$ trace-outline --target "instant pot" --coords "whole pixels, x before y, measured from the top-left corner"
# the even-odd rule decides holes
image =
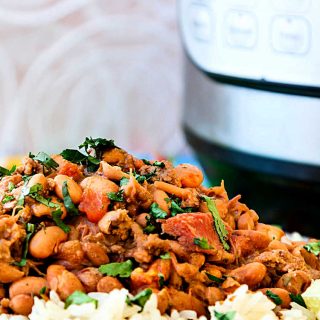
[[[230,197],[239,193],[243,196],[242,201],[258,212],[263,222],[282,225],[288,231],[296,230],[308,235],[320,236],[320,203],[320,91],[320,0],[179,0],[178,5],[178,13],[182,37],[186,55],[185,64],[185,85],[184,130],[188,141],[192,146],[212,183],[217,184],[223,179]]]

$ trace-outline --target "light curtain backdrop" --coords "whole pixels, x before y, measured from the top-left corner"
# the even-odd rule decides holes
[[[180,122],[182,90],[182,74],[181,70],[182,50],[178,32],[175,0],[12,0],[0,0],[0,156],[12,154],[23,154],[29,151],[39,151],[56,152],[66,147],[75,146],[86,136],[114,138],[119,145],[137,152],[159,153],[169,155],[175,155],[185,148]]]

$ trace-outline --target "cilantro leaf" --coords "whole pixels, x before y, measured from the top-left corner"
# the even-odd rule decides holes
[[[11,192],[16,188],[16,187],[14,183],[10,181],[8,185],[8,191]]]
[[[155,225],[151,224],[148,224],[143,230],[144,233],[149,234],[153,233],[157,229]]]
[[[129,180],[128,178],[123,177],[122,179],[121,177],[120,183],[120,187],[124,186],[128,184]]]
[[[130,277],[132,270],[132,268],[133,264],[131,260],[127,260],[127,261],[120,263],[111,263],[99,266],[99,272],[106,275],[115,277],[118,276],[121,278],[126,278]]]
[[[156,166],[162,168],[163,168],[165,167],[165,163],[160,161],[154,161],[152,164],[152,166]]]
[[[160,258],[164,260],[168,260],[171,259],[171,256],[169,252],[166,253],[162,255],[160,255]]]
[[[143,308],[145,304],[148,300],[150,297],[152,293],[152,290],[149,288],[148,288],[144,290],[139,292],[138,294],[131,298],[129,297],[128,296],[126,301],[128,305],[135,304],[136,304]]]
[[[304,246],[304,247],[308,252],[312,253],[317,256],[320,254],[320,241],[316,242],[310,242],[305,245]]]
[[[42,185],[38,183],[30,187],[28,187],[28,183],[30,178],[28,179],[26,179],[24,185],[22,189],[18,200],[17,203],[18,206],[23,206],[24,204],[25,197],[29,195],[30,196],[35,196],[38,192],[42,190]]]
[[[292,301],[296,303],[305,308],[307,308],[306,304],[302,296],[300,295],[302,294],[298,294],[296,295],[292,293],[289,294],[289,295]]]
[[[123,202],[124,200],[123,194],[124,190],[121,190],[117,192],[111,192],[107,193],[108,198],[113,201]]]
[[[47,289],[47,287],[45,286],[41,288],[39,292],[40,295],[42,295],[46,293]]]
[[[279,296],[280,295],[278,295],[274,293],[270,290],[268,290],[267,289],[266,294],[276,305],[281,305],[283,301],[282,300]]]
[[[13,174],[16,169],[16,165],[14,165],[10,170],[1,166],[0,167],[0,177],[4,176],[8,176]]]
[[[95,153],[96,158],[101,159],[103,151],[104,151],[110,148],[115,147],[114,140],[109,140],[102,138],[98,138],[86,137],[84,142],[80,145],[79,146],[80,149],[84,148],[85,151],[89,154],[90,149],[92,149],[96,152]]]
[[[235,318],[236,312],[234,311],[230,311],[225,313],[221,313],[215,310],[214,309],[214,313],[215,319],[220,320],[233,320]]]
[[[74,149],[64,149],[60,154],[64,159],[77,164],[81,164],[87,160],[87,156],[83,154],[79,151]]]
[[[62,192],[63,196],[64,204],[66,208],[68,213],[72,216],[78,216],[79,214],[79,212],[74,203],[73,203],[71,198],[69,194],[68,188],[67,181],[64,181],[62,187]]]
[[[71,230],[69,226],[64,223],[61,218],[62,214],[62,213],[61,209],[58,209],[52,212],[52,218],[56,225],[60,228],[66,233],[69,233],[70,231]]]
[[[160,208],[158,204],[154,202],[151,206],[150,209],[150,215],[156,219],[164,219],[166,218],[168,214],[163,210]]]
[[[206,201],[208,208],[212,215],[213,216],[215,229],[223,246],[225,250],[230,250],[230,246],[227,242],[228,237],[228,233],[223,222],[223,221],[220,216],[214,200],[207,196],[203,195],[202,198]]]
[[[27,257],[29,241],[35,230],[35,225],[30,223],[27,223],[26,228],[27,233],[26,238],[24,243],[23,254],[21,259],[19,262],[15,262],[14,264],[20,267],[21,267],[25,266],[27,261],[26,257]]]
[[[209,280],[210,280],[218,284],[222,284],[223,283],[225,279],[224,278],[220,278],[213,275],[207,272],[206,273],[206,274]]]
[[[98,306],[98,300],[94,299],[90,297],[86,294],[80,291],[75,291],[69,296],[68,296],[65,302],[65,309],[67,309],[71,304],[80,305],[86,303],[94,303],[96,309]]]
[[[152,165],[150,161],[146,159],[141,159],[144,163],[144,164],[148,165]]]
[[[207,242],[209,241],[205,238],[194,238],[194,244],[198,246],[203,249],[208,250],[214,248]]]
[[[165,283],[165,279],[163,274],[162,273],[158,273],[158,280],[159,288],[162,288],[163,287]]]
[[[34,160],[38,161],[40,163],[48,169],[57,169],[59,166],[59,164],[55,161],[47,154],[43,152],[40,152],[36,155],[32,155],[34,154],[29,153],[29,157],[33,159]]]
[[[10,195],[5,195],[2,200],[1,202],[3,203],[1,204],[5,204],[15,199],[15,197]]]

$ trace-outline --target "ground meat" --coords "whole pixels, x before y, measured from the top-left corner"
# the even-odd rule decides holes
[[[14,257],[21,257],[22,248],[22,244],[26,236],[26,232],[23,226],[17,223],[18,218],[7,215],[2,215],[0,218],[0,261],[5,262],[11,262]]]

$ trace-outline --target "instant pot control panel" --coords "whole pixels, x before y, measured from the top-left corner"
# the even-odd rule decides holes
[[[197,66],[207,73],[218,76],[223,76],[253,81],[315,88],[319,93],[320,83],[320,0],[179,0],[179,15],[184,45],[189,56]]]

